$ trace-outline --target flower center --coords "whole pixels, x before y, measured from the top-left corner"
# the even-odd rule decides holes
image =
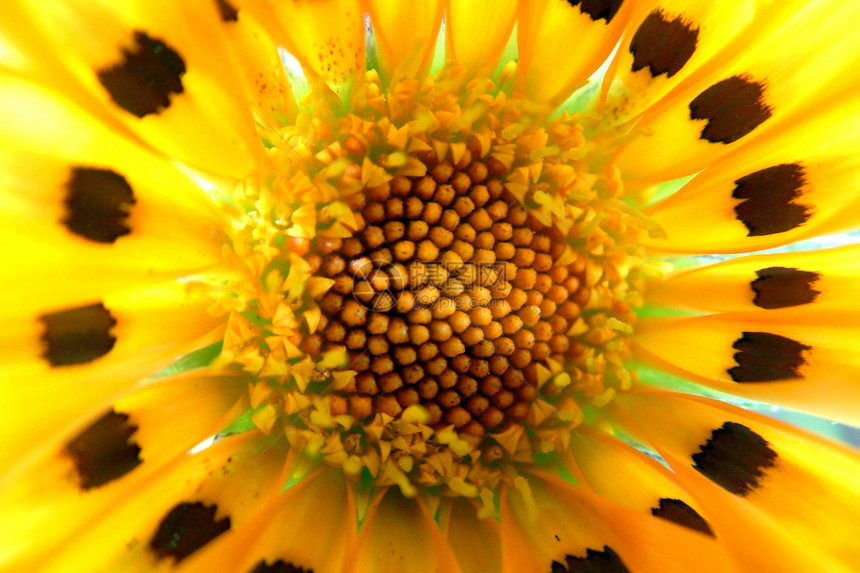
[[[494,489],[541,454],[564,448],[570,428],[583,421],[583,408],[602,406],[632,379],[626,367],[635,306],[641,298],[643,258],[637,242],[643,228],[633,209],[620,202],[621,184],[609,161],[611,136],[584,137],[585,126],[569,115],[551,118],[544,109],[499,89],[486,79],[464,83],[457,70],[447,69],[422,83],[406,79],[384,92],[373,72],[355,89],[350,113],[340,116],[309,109],[269,139],[269,164],[238,188],[227,203],[234,222],[229,254],[237,269],[217,300],[232,312],[221,358],[255,375],[251,418],[265,433],[280,425],[294,448],[378,485],[396,484],[410,496],[421,486],[443,495],[482,495],[489,512]]]

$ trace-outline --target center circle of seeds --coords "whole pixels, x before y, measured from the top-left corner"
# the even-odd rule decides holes
[[[315,237],[305,258],[315,276],[334,280],[331,288],[316,299],[323,316],[316,332],[307,336],[302,349],[311,356],[345,346],[349,355],[349,369],[357,372],[354,381],[333,394],[332,414],[347,414],[361,420],[383,413],[394,417],[410,406],[421,405],[429,413],[428,425],[438,429],[453,425],[458,431],[478,437],[524,419],[537,392],[540,365],[551,359],[561,364],[583,351],[567,334],[590,297],[582,257],[567,265],[555,265],[566,248],[561,232],[540,222],[503,187],[504,165],[490,157],[481,160],[471,144],[456,162],[429,151],[418,154],[428,173],[420,177],[400,176],[345,198],[357,214],[359,226],[350,238]],[[344,147],[361,149],[361,142],[348,137]]]

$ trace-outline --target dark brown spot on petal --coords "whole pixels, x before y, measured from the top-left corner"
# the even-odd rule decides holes
[[[129,415],[110,411],[71,440],[63,451],[71,458],[76,468],[81,487],[86,490],[104,485],[129,473],[141,463],[139,456],[141,448],[130,440],[138,427],[128,423]]]
[[[149,545],[151,549],[159,559],[171,557],[178,562],[184,559],[230,528],[230,518],[226,517],[216,521],[215,517],[217,509],[215,505],[207,506],[199,502],[192,503],[184,502],[174,507],[161,522]]]
[[[238,20],[238,11],[235,7],[225,0],[216,0],[217,5],[221,19],[225,22],[234,22]]]
[[[713,537],[714,535],[708,523],[691,507],[681,500],[668,498],[661,498],[659,501],[659,507],[650,509],[653,515],[673,522],[679,525],[704,533]]]
[[[764,470],[774,466],[778,456],[767,441],[748,427],[734,422],[726,422],[718,429],[714,430],[706,443],[700,447],[700,452],[692,456],[694,463],[693,467],[714,482],[733,494],[744,496],[760,485],[759,480],[765,475]]]
[[[565,563],[553,561],[551,567],[551,573],[628,573],[629,571],[620,558],[614,551],[605,545],[603,551],[588,549],[585,557],[576,557],[569,555],[565,555]]]
[[[797,163],[778,165],[760,170],[736,180],[732,197],[738,199],[746,199],[734,207],[737,218],[748,228],[748,236],[761,236],[784,232],[798,227],[807,222],[811,215],[811,208],[794,202],[802,196],[803,188],[807,182],[803,167]]]
[[[571,6],[578,7],[582,13],[587,14],[594,22],[601,18],[608,24],[612,20],[619,10],[623,0],[567,0]]]
[[[306,569],[281,560],[278,560],[269,565],[266,561],[261,561],[248,573],[313,573],[313,569]]]
[[[102,243],[114,243],[119,237],[129,234],[131,230],[127,223],[130,208],[136,202],[132,188],[123,176],[111,170],[105,169],[77,167],[73,169],[71,177],[67,185],[67,195],[65,201],[67,212],[62,222],[71,232],[89,240]]]
[[[123,49],[123,61],[118,65],[98,71],[98,78],[116,104],[139,118],[159,112],[163,109],[169,107],[171,94],[180,94],[185,91],[180,77],[186,72],[185,62],[178,53],[162,41],[151,37],[144,32],[138,31],[134,35],[135,45],[130,49]]]
[[[629,50],[634,57],[632,71],[637,72],[647,66],[653,78],[663,73],[671,77],[680,71],[694,53],[696,48],[699,29],[678,16],[671,20],[662,10],[658,9],[649,14],[637,30],[631,42]]]
[[[783,267],[769,267],[756,271],[757,279],[751,282],[751,288],[755,293],[754,304],[762,308],[769,309],[783,308],[806,304],[813,302],[821,292],[812,287],[821,278],[818,273]]]
[[[802,377],[799,368],[807,363],[804,352],[810,351],[811,347],[800,343],[792,339],[767,332],[743,332],[742,337],[735,341],[732,347],[740,351],[733,355],[738,366],[728,369],[729,374],[735,382],[763,382]]]
[[[68,310],[43,315],[38,319],[45,326],[42,340],[45,346],[43,356],[53,367],[88,363],[108,353],[114,346],[116,338],[109,333],[116,324],[116,320],[101,302]]]
[[[729,144],[748,134],[772,115],[772,109],[764,99],[765,85],[748,76],[734,76],[716,83],[697,96],[689,105],[691,119],[696,120],[704,119],[708,121],[699,137],[713,143]]]

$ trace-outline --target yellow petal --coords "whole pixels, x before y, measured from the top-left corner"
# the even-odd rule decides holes
[[[74,534],[82,524],[108,512],[118,501],[138,494],[137,490],[152,472],[185,452],[227,424],[230,409],[246,386],[240,378],[216,377],[203,373],[194,373],[160,381],[122,399],[109,412],[72,433],[66,432],[53,437],[61,440],[57,445],[45,449],[29,464],[3,476],[3,495],[0,501],[0,521],[15,526],[3,532],[7,541],[0,550],[0,563],[5,568],[23,566],[29,559],[37,562],[59,544]]]
[[[621,394],[617,399],[626,414],[651,441],[652,445],[672,467],[685,487],[708,514],[717,536],[748,570],[775,570],[798,571],[808,568],[831,571],[851,571],[860,559],[856,542],[856,517],[860,504],[860,498],[854,486],[860,478],[860,457],[857,452],[761,415],[757,415],[715,400],[664,393]],[[696,474],[702,474],[717,485],[703,484]]]
[[[635,338],[636,347],[643,358],[653,357],[671,371],[682,371],[695,380],[725,392],[806,411],[854,425],[860,421],[855,405],[860,398],[860,387],[854,382],[860,372],[860,359],[856,352],[858,314],[840,310],[818,312],[813,308],[801,307],[766,312],[732,313],[693,318],[643,321]]]
[[[667,180],[695,173],[719,157],[783,121],[792,111],[802,108],[810,112],[819,110],[818,92],[832,84],[839,85],[842,77],[851,77],[860,56],[852,22],[857,18],[858,5],[830,0],[811,3],[805,0],[769,5],[756,15],[756,25],[738,35],[726,48],[723,64],[678,90],[645,113],[636,126],[648,131],[624,148],[616,162],[627,180]]]
[[[565,565],[569,562],[589,570],[622,570],[622,566],[632,571],[705,571],[724,572],[736,570],[717,542],[711,538],[665,520],[634,511],[549,475],[537,474],[528,480],[528,488],[522,487],[503,495],[501,510],[502,546],[504,573],[551,570],[554,562]]]
[[[391,83],[403,78],[411,78],[418,77],[427,71],[432,60],[437,36],[442,19],[444,2],[440,0],[401,0],[394,2],[383,0],[363,0],[370,17],[374,35],[377,45],[379,60],[378,68],[383,79]]]
[[[852,263],[860,260],[860,247],[852,245],[833,249],[740,257],[716,264],[682,271],[648,290],[649,301],[674,307],[724,312],[733,311],[770,310],[813,304],[816,309],[849,310],[858,304],[857,293],[860,289],[860,269]]]
[[[417,499],[405,498],[396,487],[390,487],[386,493],[372,506],[362,526],[355,551],[345,571],[353,573],[380,573],[399,570],[407,564],[422,571],[441,571],[456,573],[461,571],[437,524],[430,515],[424,503]]]
[[[10,77],[0,78],[0,92],[9,115],[1,128],[5,146],[0,151],[0,225],[6,268],[0,281],[4,293],[20,302],[5,309],[3,315],[31,315],[47,305],[70,305],[119,290],[150,285],[206,268],[220,260],[220,218],[210,197],[171,164],[145,150],[142,146],[110,129],[50,91]],[[46,133],[52,133],[52,144],[46,145]]]
[[[23,25],[63,59],[45,64],[45,76],[38,75],[38,80],[78,95],[83,92],[101,103],[117,121],[159,150],[201,169],[238,177],[246,175],[260,150],[252,119],[220,30],[214,1],[202,0],[177,3],[167,1],[118,3],[105,1],[72,2],[53,0],[36,4],[20,2],[26,11]],[[51,70],[66,66],[79,85],[56,84]],[[58,78],[66,77],[66,71],[60,71]]]
[[[629,17],[630,2],[615,0],[607,2],[592,2],[556,0],[519,0],[518,5],[517,39],[518,43],[518,64],[524,92],[533,101],[557,104],[567,98],[573,90],[585,83],[588,78],[606,59],[616,45]]]
[[[513,29],[515,21],[517,4],[516,0],[449,0],[446,23],[446,59],[453,59],[471,74],[476,75],[482,74],[488,76],[493,72],[499,61]]]
[[[195,342],[219,324],[205,312],[210,301],[191,297],[185,284],[171,284],[145,291],[111,295],[100,301],[73,308],[46,309],[46,315],[3,321],[0,337],[0,392],[3,396],[0,432],[5,438],[0,445],[0,467],[10,467],[12,460],[23,460],[35,445],[61,431],[74,421],[103,413],[115,395],[129,388],[135,381],[152,374],[182,354],[195,348]]]
[[[712,534],[710,528],[690,496],[675,482],[671,472],[654,459],[616,438],[583,430],[573,435],[570,444],[570,451],[589,486],[599,495],[646,514],[661,517],[700,532]]]
[[[344,561],[353,548],[357,526],[355,519],[355,503],[339,470],[330,469],[301,478],[300,482],[283,493],[234,530],[225,534],[186,562],[179,570],[183,573],[208,573],[214,570],[249,571],[261,565],[274,566],[281,563],[301,569],[316,571],[341,571]]]
[[[500,530],[498,522],[492,517],[478,518],[479,507],[464,498],[457,498],[452,500],[447,510],[447,522],[443,519],[442,523],[446,523],[445,531],[448,543],[455,555],[459,565],[463,573],[480,573],[490,571],[501,571],[501,551]]]
[[[769,248],[813,236],[853,228],[860,224],[860,188],[855,173],[860,167],[860,159],[853,151],[860,142],[860,99],[848,84],[845,97],[832,97],[825,109],[817,108],[813,114],[801,111],[791,116],[782,128],[716,162],[672,196],[650,208],[647,213],[665,232],[665,237],[644,239],[653,248],[678,252],[745,252]]]
[[[707,65],[734,36],[750,23],[753,17],[756,0],[746,0],[733,2],[676,0],[661,0],[647,11],[639,10],[629,25],[631,32],[626,35],[612,64],[613,73],[608,73],[603,87],[613,90],[604,112],[613,123],[621,123],[636,116],[662,97],[692,73]]]
[[[240,11],[223,0],[217,3],[222,7],[221,18],[231,51],[236,60],[237,68],[241,70],[247,97],[259,121],[271,130],[295,120],[297,105],[288,79],[277,50],[277,46],[257,20],[248,11]]]
[[[268,32],[275,41],[282,43],[300,63],[307,78],[313,86],[324,90],[326,86],[338,94],[344,101],[348,99],[353,82],[362,77],[365,69],[365,31],[363,13],[357,0],[307,0],[289,1],[263,0],[244,0],[240,2]]]

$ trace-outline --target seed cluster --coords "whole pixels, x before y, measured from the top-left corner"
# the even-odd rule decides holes
[[[567,334],[590,297],[583,258],[564,266],[554,265],[567,246],[559,232],[540,223],[504,189],[500,178],[508,169],[490,156],[479,158],[479,146],[471,145],[456,162],[451,157],[438,159],[433,151],[419,155],[428,169],[425,177],[399,177],[346,198],[357,215],[359,227],[350,239],[316,237],[306,258],[314,274],[332,279],[335,284],[317,300],[324,316],[316,332],[305,337],[303,350],[312,355],[341,346],[347,347],[355,380],[333,396],[332,412],[362,419],[381,413],[395,416],[408,407],[420,403],[430,413],[429,425],[439,428],[450,425],[475,437],[525,418],[537,390],[538,364],[550,357],[562,364],[585,350]],[[360,153],[361,143],[350,136],[343,145]]]

